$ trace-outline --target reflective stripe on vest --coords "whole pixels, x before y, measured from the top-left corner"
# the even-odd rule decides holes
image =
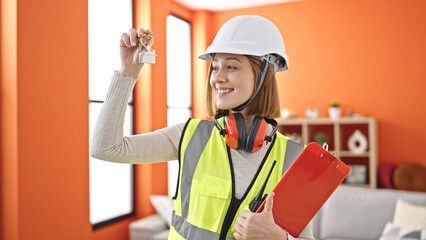
[[[224,231],[223,236],[227,235],[226,239],[230,240],[235,232],[234,225],[242,210],[247,209],[250,203],[258,193],[271,167],[273,161],[277,159],[277,163],[272,173],[265,190],[265,194],[272,190],[292,163],[303,149],[303,145],[293,142],[281,134],[277,133],[258,169],[244,196],[240,199],[233,198],[235,194],[232,163],[229,150],[224,139],[211,121],[190,119],[185,127],[180,143],[179,156],[180,167],[178,185],[173,209],[172,226],[170,230],[169,239],[219,239],[220,233]],[[236,211],[231,213],[231,199]],[[222,229],[225,220],[229,226]],[[221,123],[223,126],[223,119],[219,119]]]

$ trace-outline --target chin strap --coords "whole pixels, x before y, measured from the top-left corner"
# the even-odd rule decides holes
[[[231,110],[238,112],[241,111],[251,103],[255,98],[258,94],[263,85],[266,75],[268,71],[269,66],[269,62],[265,59],[263,59],[262,62],[262,68],[261,66],[262,71],[261,76],[260,74],[257,86],[257,87],[253,95],[245,102],[239,106],[236,107]]]

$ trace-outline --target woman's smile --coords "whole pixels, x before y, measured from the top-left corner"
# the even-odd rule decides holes
[[[235,90],[232,88],[226,88],[220,87],[216,89],[217,93],[218,98],[219,97],[222,97],[227,96]]]

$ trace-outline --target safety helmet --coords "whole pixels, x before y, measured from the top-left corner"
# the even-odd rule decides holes
[[[199,58],[205,60],[211,60],[215,53],[227,53],[247,55],[251,56],[260,60],[265,60],[274,65],[274,71],[276,72],[288,70],[288,56],[286,55],[284,42],[281,34],[277,27],[273,23],[261,16],[242,15],[231,19],[228,21],[221,27],[212,43],[207,49],[207,51],[199,55]]]

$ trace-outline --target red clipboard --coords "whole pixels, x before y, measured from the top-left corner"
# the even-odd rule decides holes
[[[273,190],[275,194],[273,202],[273,215],[276,223],[294,237],[298,237],[303,230],[335,190],[349,173],[350,168],[345,164],[316,143],[309,143],[288,170]],[[256,212],[261,212],[265,203],[264,201]]]

